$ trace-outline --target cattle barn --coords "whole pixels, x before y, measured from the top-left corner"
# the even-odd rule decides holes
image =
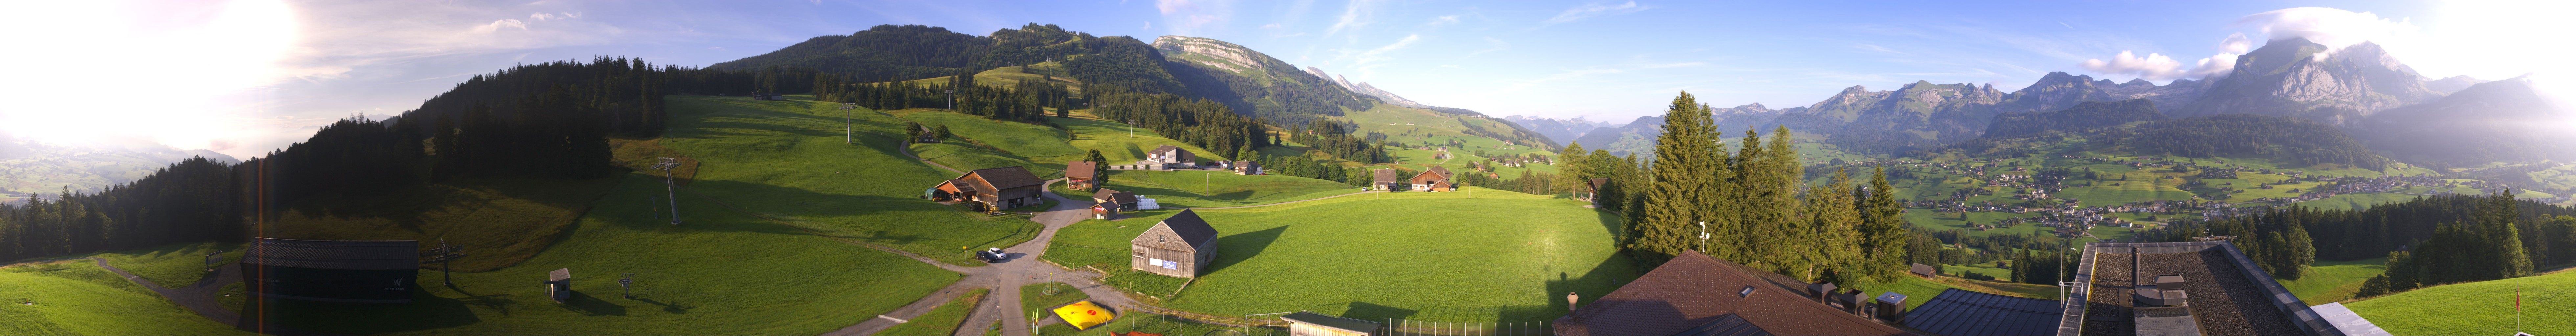
[[[1097,187],[1100,163],[1088,161],[1077,161],[1067,163],[1067,168],[1063,171],[1069,187],[1076,190],[1090,190]]]
[[[1042,189],[1046,181],[1035,176],[1024,167],[1008,166],[974,170],[934,187],[934,200],[973,202],[979,204],[977,211],[993,212],[1041,203]]]
[[[1163,220],[1131,240],[1132,259],[1130,268],[1165,275],[1179,277],[1194,277],[1200,274],[1200,268],[1211,261],[1216,250],[1216,238],[1219,233],[1191,210],[1184,210],[1179,213]]]
[[[1431,166],[1428,170],[1412,178],[1410,182],[1414,190],[1431,191],[1455,191],[1456,187],[1451,181],[1453,176],[1452,172],[1442,166]]]
[[[419,266],[419,243],[415,240],[310,240],[261,237],[255,240],[241,263],[247,290],[255,295],[274,298],[327,302],[376,303],[411,303]]]

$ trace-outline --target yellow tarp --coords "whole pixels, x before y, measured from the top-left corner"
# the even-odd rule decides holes
[[[1105,323],[1115,318],[1114,313],[1089,301],[1081,301],[1054,309],[1055,313],[1068,324],[1078,330],[1086,330],[1091,327]]]

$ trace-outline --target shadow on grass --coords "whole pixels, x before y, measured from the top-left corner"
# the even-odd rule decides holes
[[[481,322],[464,301],[434,296],[416,285],[409,287],[414,299],[409,303],[338,303],[277,299],[256,299],[246,301],[242,320],[246,326],[260,324],[317,332],[344,334],[380,334],[456,327]],[[513,304],[508,298],[490,298],[484,303],[505,306]]]
[[[613,303],[580,291],[573,291],[561,306],[568,310],[588,316],[600,316],[604,315],[615,316],[623,316],[627,314],[624,306]]]
[[[1211,275],[1251,258],[1258,256],[1269,246],[1279,238],[1287,226],[1281,226],[1268,229],[1224,236],[1217,239],[1219,254],[1213,258],[1204,274]]]
[[[1550,299],[1547,304],[1528,306],[1504,306],[1498,313],[1498,321],[1537,321],[1550,320],[1563,315],[1570,309],[1562,299],[1565,293],[1574,293],[1586,301],[1606,295],[1627,281],[1631,281],[1642,273],[1636,271],[1638,266],[1625,253],[1613,253],[1581,275],[1559,272],[1557,279],[1547,280],[1544,286]]]
[[[639,297],[633,300],[635,300],[663,307],[663,311],[675,314],[686,314],[689,309],[697,308],[694,306],[681,304],[677,302],[666,303],[646,298]]]
[[[1387,319],[1405,319],[1410,318],[1418,314],[1418,310],[1399,308],[1367,302],[1353,301],[1346,303],[1347,307],[1341,317],[1374,321],[1383,321]]]

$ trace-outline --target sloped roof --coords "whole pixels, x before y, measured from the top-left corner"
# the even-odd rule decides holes
[[[980,177],[986,183],[996,189],[1004,189],[1044,184],[1045,180],[1040,179],[1025,168],[1020,166],[1007,166],[992,168],[980,169],[969,172],[967,175]],[[964,179],[966,175],[959,178]]]
[[[1379,169],[1372,172],[1374,173],[1374,182],[1392,182],[1399,181],[1399,173],[1393,169]]]
[[[1180,148],[1172,145],[1161,145],[1150,151],[1148,151],[1148,155],[1156,155],[1174,152],[1180,150]]]
[[[1305,311],[1282,315],[1280,318],[1285,320],[1346,331],[1366,333],[1376,332],[1383,324],[1379,322],[1368,321],[1327,315]]]
[[[1787,276],[1770,273],[1692,251],[1687,251],[1641,277],[1557,320],[1556,334],[1566,336],[1666,336],[1675,335],[1720,321],[1730,314],[1765,333],[1785,336],[1806,335],[1913,335],[1905,331],[1843,312],[1816,302],[1806,295],[1805,282]]]
[[[1064,171],[1064,176],[1069,177],[1096,178],[1099,164],[1100,163],[1087,161],[1076,161],[1067,163],[1067,167]]]
[[[1598,188],[1605,185],[1610,182],[1608,178],[1589,178],[1590,186],[1594,188]]]
[[[1948,336],[2043,336],[2056,335],[2060,318],[2065,309],[2059,301],[2006,296],[1955,289],[1946,290],[1908,313],[1904,319],[1906,326],[1927,332]]]
[[[1124,192],[1103,188],[1095,192],[1092,199],[1099,200],[1108,200],[1115,203],[1125,204],[1137,202],[1136,197],[1133,193]]]
[[[1217,237],[1218,232],[1214,229],[1191,210],[1185,210],[1157,224],[1167,226],[1176,234],[1194,248],[1204,248]]]
[[[1253,161],[1235,161],[1231,164],[1236,167],[1259,167],[1258,163]]]
[[[259,237],[256,241],[257,248],[253,248],[244,259],[246,263],[268,266],[323,269],[360,270],[398,270],[417,269],[419,265],[419,244],[417,240],[308,240]]]

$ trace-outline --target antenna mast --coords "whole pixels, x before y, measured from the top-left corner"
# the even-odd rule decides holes
[[[678,159],[669,157],[659,157],[659,163],[652,168],[662,170],[666,178],[666,192],[669,196],[670,200],[671,211],[670,224],[675,225],[681,224],[681,220],[678,217],[676,202],[676,187],[672,177],[672,169],[676,168],[679,164]]]

